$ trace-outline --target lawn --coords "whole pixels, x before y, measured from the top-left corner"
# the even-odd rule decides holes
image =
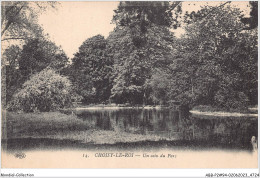
[[[89,129],[89,127],[86,122],[83,121],[79,119],[74,115],[68,115],[58,112],[53,112],[31,113],[21,113],[7,112],[6,115],[6,120],[3,119],[3,127],[5,124],[7,133],[7,138],[17,138],[31,136],[31,137],[46,136],[56,134],[69,132],[74,131],[80,131]]]

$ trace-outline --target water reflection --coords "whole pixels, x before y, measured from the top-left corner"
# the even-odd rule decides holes
[[[200,144],[202,143],[214,147],[219,147],[219,145],[235,148],[239,148],[248,149],[252,148],[250,141],[252,136],[258,137],[257,122],[257,118],[247,118],[217,117],[209,116],[205,117],[199,116],[194,116],[190,115],[189,117],[183,118],[179,115],[179,112],[168,109],[128,109],[108,110],[104,109],[102,110],[87,110],[75,111],[78,117],[89,123],[93,128],[103,130],[110,130],[118,132],[123,132],[146,135],[154,135],[158,136],[163,140],[182,140]]]

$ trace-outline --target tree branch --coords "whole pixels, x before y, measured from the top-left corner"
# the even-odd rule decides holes
[[[12,17],[7,23],[7,24],[1,33],[1,35],[2,37],[5,32],[14,21],[13,20],[14,17]],[[24,6],[25,5],[21,6],[15,14],[16,17],[20,12]]]
[[[9,37],[11,38],[6,38],[2,39],[2,41],[11,40],[16,40],[20,39],[21,40],[25,40],[29,38],[21,37]]]
[[[219,6],[215,7],[213,7],[209,13],[203,18],[202,22],[203,23],[204,22],[203,19],[204,20],[213,12],[218,8],[222,7],[229,3],[231,3],[231,1],[228,1],[224,3]]]
[[[3,15],[1,24],[3,25],[4,19],[12,9],[16,7],[19,3],[22,3],[18,1],[19,2],[16,2],[12,5],[11,6],[7,5],[4,5],[6,3],[3,3],[3,6],[4,8],[2,8],[3,12],[4,10],[5,9],[5,13],[4,11]],[[8,7],[5,6],[10,6]]]
[[[171,11],[175,9],[182,1],[176,1],[173,5],[172,3],[172,7],[170,9]]]
[[[8,21],[5,27],[1,33],[1,36],[3,36],[3,35],[7,29],[8,29],[12,22],[13,21]]]

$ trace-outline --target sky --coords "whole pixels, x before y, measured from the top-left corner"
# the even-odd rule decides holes
[[[62,47],[62,48],[68,56],[68,57],[72,58],[74,53],[76,53],[80,45],[87,39],[93,36],[100,34],[106,37],[110,34],[108,33],[114,30],[115,24],[111,24],[111,22],[114,12],[113,10],[117,8],[118,2],[62,2],[58,6],[56,10],[52,9],[46,12],[39,17],[39,23],[43,28],[45,32],[49,34],[51,40]]]
[[[120,2],[110,2],[106,1],[102,2],[80,2],[65,2],[60,2],[56,9],[49,9],[42,14],[39,18],[39,24],[43,26],[44,32],[49,34],[51,40],[63,49],[69,58],[72,58],[74,54],[78,51],[79,46],[87,39],[96,35],[100,34],[106,37],[111,33],[116,25],[111,23],[112,18],[115,10]],[[186,11],[199,10],[201,5],[218,5],[222,2],[186,2],[188,1],[182,3],[182,7],[184,12]],[[245,11],[247,15],[249,11],[248,2],[232,2],[232,6],[233,5],[240,8]],[[174,31],[177,37],[185,32],[182,28]]]

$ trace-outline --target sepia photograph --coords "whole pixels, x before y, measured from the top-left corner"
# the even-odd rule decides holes
[[[258,168],[258,1],[102,1],[1,1],[1,168],[211,168]],[[252,172],[251,177],[259,177],[259,172]],[[209,174],[204,176],[213,177]]]

